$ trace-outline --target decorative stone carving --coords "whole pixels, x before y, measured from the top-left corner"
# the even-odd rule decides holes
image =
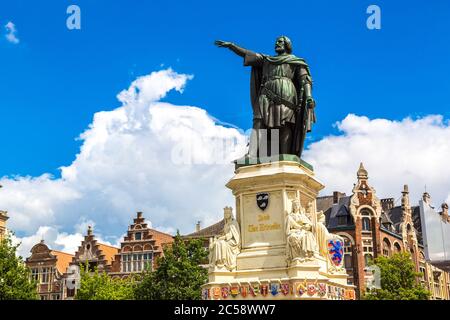
[[[302,262],[314,259],[314,254],[318,251],[316,239],[313,233],[313,224],[306,214],[305,210],[300,204],[299,200],[296,199],[292,201],[292,211],[286,217],[287,255],[288,263],[292,264],[297,261]]]
[[[224,213],[225,225],[223,230],[223,234],[213,239],[210,244],[210,253],[209,258],[210,268],[225,268],[231,271],[236,268],[236,255],[240,252],[241,240],[240,230],[238,222],[233,218],[232,209],[231,207],[224,207]]]
[[[313,232],[316,239],[319,253],[319,255],[325,258],[328,262],[328,271],[333,273],[338,272],[345,272],[343,265],[343,252],[344,240],[341,236],[329,232],[325,225],[325,214],[321,211],[316,212],[314,205],[314,201],[308,203],[308,208],[307,212],[308,216],[313,223]]]

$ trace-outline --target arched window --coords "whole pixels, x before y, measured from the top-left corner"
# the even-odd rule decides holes
[[[370,218],[366,217],[363,217],[362,220],[362,230],[365,231],[371,231],[371,227]]]
[[[415,252],[414,248],[410,248],[410,258],[414,263],[415,261]]]
[[[394,244],[394,248],[396,253],[401,252],[401,247],[398,242],[395,242]]]
[[[352,269],[353,267],[352,248],[352,243],[350,239],[344,235],[341,234],[340,236],[344,239],[344,245],[343,249],[344,253],[344,265],[345,269]]]
[[[391,245],[390,241],[386,238],[384,238],[383,241],[383,255],[388,257],[391,256]]]
[[[423,252],[421,251],[419,251],[419,258],[421,262],[424,262],[425,261],[425,257]]]

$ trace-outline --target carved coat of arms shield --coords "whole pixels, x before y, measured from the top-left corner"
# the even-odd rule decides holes
[[[269,201],[269,194],[267,193],[258,193],[256,196],[256,201],[258,206],[261,210],[265,210],[267,208]]]
[[[341,265],[343,261],[343,244],[341,240],[339,239],[330,239],[328,242],[328,250],[329,256],[334,265],[338,266],[342,266]]]
[[[271,285],[270,283],[270,293],[274,296],[278,295],[278,294],[280,290],[280,288],[279,284],[272,283]]]

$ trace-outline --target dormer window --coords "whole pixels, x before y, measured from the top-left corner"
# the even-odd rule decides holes
[[[338,216],[338,224],[339,226],[343,226],[347,225],[347,216]]]
[[[134,239],[137,240],[142,240],[142,233],[141,232],[137,232],[136,234],[135,232]]]

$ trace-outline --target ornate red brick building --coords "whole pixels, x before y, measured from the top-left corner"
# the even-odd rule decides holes
[[[116,277],[125,277],[132,273],[139,273],[146,269],[154,270],[155,266],[155,259],[163,255],[163,246],[173,242],[173,238],[171,235],[149,228],[142,215],[142,212],[138,212],[137,216],[127,230],[127,234],[121,244],[120,252],[116,255],[110,271],[111,276]]]
[[[66,289],[64,279],[64,275],[69,264],[72,260],[74,256],[70,254],[54,250],[50,250],[43,240],[31,248],[31,256],[26,259],[26,265],[30,268],[32,277],[38,284],[37,290],[42,300],[62,300],[66,295]]]
[[[371,271],[367,269],[370,260],[382,255],[389,256],[396,252],[405,251],[410,252],[417,270],[424,275],[418,280],[431,291],[433,299],[450,299],[450,277],[448,273],[426,263],[423,249],[419,206],[411,206],[408,187],[406,184],[401,193],[401,204],[396,207],[394,198],[379,199],[374,188],[370,185],[367,171],[362,163],[357,173],[357,180],[350,196],[346,196],[344,193],[334,192],[332,196],[318,197],[317,202],[317,208],[325,213],[327,229],[343,237],[345,242],[344,253],[345,267],[349,275],[349,283],[355,285],[359,296],[364,294],[368,281],[372,280]],[[429,194],[424,194],[425,201],[429,201]]]
[[[6,222],[8,219],[9,218],[6,211],[2,211],[0,208],[0,241],[2,240],[6,232]],[[0,190],[2,188],[1,184],[0,186]]]
[[[31,251],[31,256],[26,259],[26,265],[31,269],[32,277],[38,281],[38,291],[42,299],[73,299],[76,294],[76,287],[70,284],[73,280],[74,272],[81,265],[87,265],[89,270],[96,270],[103,271],[114,277],[126,277],[132,273],[140,273],[146,268],[155,269],[155,259],[163,255],[163,247],[173,242],[173,236],[150,228],[143,217],[142,212],[138,212],[132,223],[129,227],[126,235],[119,248],[98,242],[90,225],[80,245],[74,255],[49,249],[42,241],[34,246]]]

